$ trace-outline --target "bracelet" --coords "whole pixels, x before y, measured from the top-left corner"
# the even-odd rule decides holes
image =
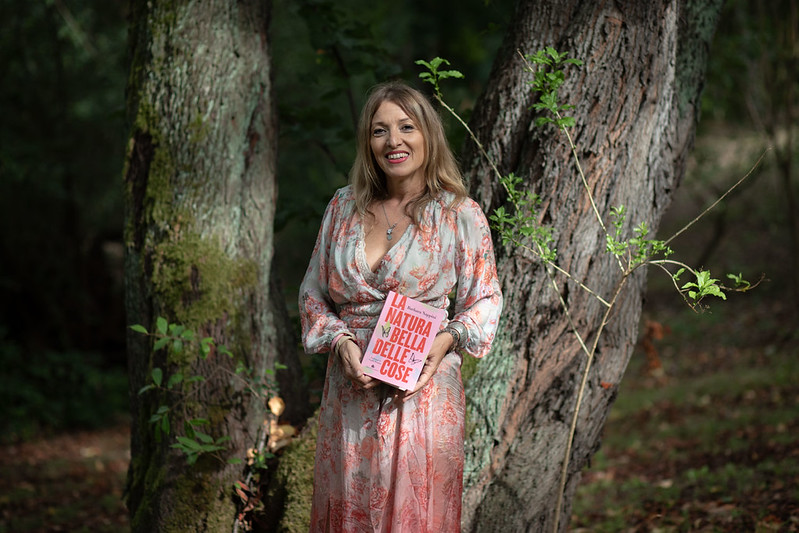
[[[468,337],[467,331],[465,327],[461,322],[456,321],[452,321],[442,330],[448,333],[453,337],[454,341],[453,345],[450,349],[454,351],[458,349],[461,345],[461,341],[466,341]]]
[[[355,336],[348,332],[343,332],[336,336],[332,344],[332,351],[336,356],[340,356],[340,349],[344,341],[349,340],[356,343]]]

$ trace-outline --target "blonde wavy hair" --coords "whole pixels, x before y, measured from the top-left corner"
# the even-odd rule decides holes
[[[456,195],[451,206],[468,196],[461,174],[446,138],[440,116],[422,93],[401,82],[387,82],[373,87],[362,110],[358,126],[356,158],[350,173],[350,181],[353,187],[357,211],[363,216],[368,212],[368,206],[375,200],[385,199],[388,194],[386,176],[377,163],[371,148],[372,122],[374,116],[381,104],[387,101],[398,105],[421,131],[425,142],[425,160],[423,168],[425,177],[425,188],[420,196],[408,203],[405,210],[415,224],[419,224],[422,212],[429,203],[437,199],[442,191],[448,191]]]

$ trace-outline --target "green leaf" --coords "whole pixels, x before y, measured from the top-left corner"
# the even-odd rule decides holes
[[[171,376],[170,377],[167,383],[167,388],[170,389],[175,385],[180,383],[182,382],[184,377],[182,373],[176,373]]]
[[[229,458],[227,461],[228,464],[235,465],[243,463],[242,459],[233,457],[235,458]]]
[[[742,273],[736,274],[727,274],[727,278],[732,280],[734,283],[736,288],[740,290],[744,290],[748,289],[752,285],[746,280],[742,278]]]
[[[438,73],[440,78],[444,79],[445,78],[459,78],[461,79],[466,77],[459,71],[455,70],[447,70],[445,71],[441,71]]]
[[[184,342],[179,339],[175,339],[173,343],[173,352],[178,353],[182,352],[183,347],[183,343]]]
[[[135,324],[128,327],[132,330],[139,333],[141,333],[146,335],[148,334],[148,330],[143,326],[139,324]]]
[[[178,444],[173,444],[172,448],[173,447],[182,447],[194,451],[202,451],[202,445],[196,441],[183,436],[177,436]]]
[[[167,334],[168,326],[167,320],[164,318],[159,316],[157,319],[156,324],[158,332],[164,335],[166,335]]]
[[[219,353],[220,353],[232,358],[233,356],[232,352],[224,345],[220,345],[218,348]]]
[[[153,381],[155,385],[160,387],[162,382],[163,374],[162,370],[159,368],[154,368],[151,373]]]
[[[213,443],[214,439],[209,435],[201,432],[195,429],[195,436],[201,441],[205,443]]]
[[[431,60],[430,64],[433,70],[437,70],[439,66],[443,65],[441,64],[449,65],[449,61],[443,58],[439,57],[435,57],[435,58]]]
[[[185,340],[190,341],[194,340],[195,335],[194,331],[190,329],[186,329],[179,335]]]
[[[143,387],[138,391],[138,395],[140,395],[149,390],[155,387],[154,386],[153,384],[148,384]]]
[[[153,347],[153,351],[157,351],[163,348],[170,341],[169,337],[162,337],[156,341]]]
[[[165,435],[169,435],[170,431],[170,425],[169,418],[168,416],[164,416],[161,421],[161,429]]]
[[[561,118],[557,121],[557,125],[562,128],[566,128],[575,126],[576,122],[574,118],[569,116]]]

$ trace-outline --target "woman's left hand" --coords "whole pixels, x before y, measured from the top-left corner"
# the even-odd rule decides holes
[[[412,390],[404,391],[398,391],[395,401],[402,402],[406,401],[418,393],[421,389],[425,387],[436,371],[441,362],[453,346],[454,342],[454,337],[446,331],[437,335],[434,340],[433,344],[421,371],[419,379],[416,385]]]

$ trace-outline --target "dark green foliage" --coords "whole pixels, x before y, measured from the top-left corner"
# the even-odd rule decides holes
[[[759,128],[759,122],[768,122],[773,114],[786,112],[781,107],[792,98],[795,107],[797,95],[799,60],[795,51],[797,14],[797,7],[794,0],[773,0],[769,2],[753,2],[745,0],[728,0],[724,5],[711,50],[711,60],[708,66],[707,82],[702,101],[702,110],[706,117],[717,120],[726,120],[733,123],[747,123]]]
[[[0,441],[7,442],[36,435],[40,430],[61,430],[79,428],[96,428],[108,425],[115,418],[128,410],[127,379],[121,368],[108,368],[97,353],[74,351],[57,352],[47,351],[29,353],[13,342],[0,338],[0,366],[4,369],[0,376],[0,403],[4,415],[0,419]]]
[[[122,332],[121,278],[115,278],[114,265],[122,257],[117,245],[122,225],[120,175],[123,148],[124,63],[126,28],[124,1],[26,2],[2,0],[0,6],[3,29],[0,33],[0,70],[4,74],[0,90],[0,243],[0,325],[8,326],[8,334],[25,348],[44,347],[59,350],[111,350],[120,361]]]

